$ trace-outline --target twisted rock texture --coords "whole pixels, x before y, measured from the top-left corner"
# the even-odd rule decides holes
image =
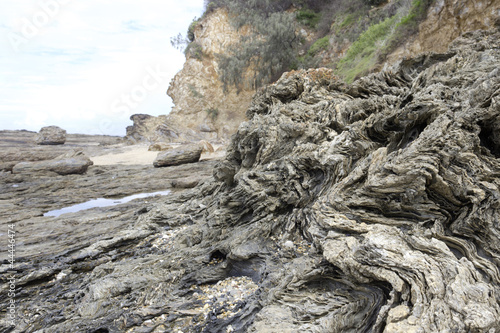
[[[216,170],[212,190],[217,203],[202,202],[212,206],[205,218],[212,228],[208,234],[213,237],[217,227],[225,231],[217,235],[227,256],[239,262],[248,257],[267,257],[263,245],[252,255],[239,253],[252,242],[263,243],[268,235],[282,235],[281,239],[310,244],[317,250],[317,261],[312,255],[291,259],[280,272],[266,270],[261,276],[281,275],[263,298],[262,308],[249,330],[260,332],[273,325],[288,324],[291,332],[318,331],[375,331],[398,332],[476,331],[483,332],[500,327],[499,288],[499,236],[500,106],[499,32],[474,32],[456,40],[448,53],[423,55],[403,61],[398,67],[360,80],[350,86],[343,86],[326,70],[290,73],[257,95],[247,113],[250,121],[241,125],[224,161]],[[248,237],[241,240],[228,230],[244,230]]]
[[[136,220],[117,233],[65,253],[49,254],[21,267],[20,330],[27,332],[448,332],[500,332],[500,231],[499,227],[500,193],[500,31],[470,32],[455,41],[448,52],[427,54],[404,60],[395,67],[345,85],[326,69],[286,73],[278,82],[259,91],[247,112],[248,122],[242,124],[228,149],[227,157],[214,169],[214,177],[191,190],[174,194],[161,205],[140,210]],[[9,301],[0,297],[2,307]]]

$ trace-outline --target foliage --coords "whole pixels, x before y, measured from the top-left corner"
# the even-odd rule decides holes
[[[429,7],[433,0],[413,0],[411,9],[407,15],[401,19],[401,20],[396,27],[402,30],[410,31],[412,34],[418,27],[418,23],[426,17],[427,11]]]
[[[217,119],[217,118],[219,114],[219,110],[216,108],[212,107],[205,110],[210,118],[213,120]]]
[[[195,39],[194,31],[199,22],[200,21],[196,18],[195,18],[190,25],[188,29],[187,36],[187,40],[188,38],[189,42],[193,42]]]
[[[351,13],[347,14],[340,24],[337,26],[336,33],[341,30],[351,25],[356,21],[356,17],[354,13]]]
[[[331,38],[327,35],[315,41],[311,46],[308,51],[308,55],[312,56],[316,55],[319,51],[324,50],[326,50],[330,44],[329,39]]]
[[[221,80],[225,89],[234,85],[238,91],[244,88],[256,88],[276,79],[285,71],[293,69],[326,66],[321,50],[328,50],[333,45],[332,50],[346,43],[352,43],[345,55],[336,65],[337,73],[348,81],[368,72],[388,54],[417,31],[419,22],[423,19],[432,0],[337,0],[333,1],[315,0],[205,0],[205,14],[223,6],[228,9],[232,23],[236,29],[244,29],[240,41],[217,56]],[[313,44],[294,34],[297,30],[296,22],[312,28],[316,39]],[[201,52],[189,51],[202,56]],[[193,21],[193,32],[197,21]]]
[[[418,26],[420,22],[424,20],[427,14],[427,11],[433,0],[412,0],[410,10],[409,8],[407,15],[403,16],[399,22],[397,22],[394,33],[392,34],[384,48],[381,49],[380,56],[380,61],[382,61],[391,51],[395,49],[400,45],[404,43],[410,36],[418,32]]]
[[[364,32],[358,38],[351,46],[348,50],[344,58],[339,62],[338,67],[339,71],[346,79],[349,82],[359,75],[365,72],[374,65],[377,59],[377,50],[383,42],[387,39],[391,31],[395,25],[398,17],[395,15],[371,26]]]
[[[184,52],[187,57],[196,58],[194,59],[202,60],[203,56],[202,46],[198,43],[196,41],[192,41],[194,42],[189,43],[186,48]]]
[[[189,44],[189,40],[186,38],[180,33],[177,36],[173,37],[170,38],[170,42],[173,47],[181,51],[186,49],[187,45]]]
[[[296,19],[301,23],[312,28],[316,28],[316,27],[320,21],[321,17],[321,14],[314,11],[310,9],[301,9],[296,12]]]
[[[220,78],[226,91],[230,86],[235,86],[239,92],[244,87],[256,88],[280,77],[283,72],[289,69],[291,64],[294,60],[297,52],[298,39],[295,33],[296,29],[293,15],[287,12],[278,10],[284,2],[275,0],[262,0],[232,1],[226,0],[231,12],[235,14],[232,18],[236,28],[240,29],[245,26],[249,28],[249,32],[242,37],[238,43],[230,47],[222,54],[218,55],[218,64],[221,71]],[[251,75],[246,75],[248,70]]]

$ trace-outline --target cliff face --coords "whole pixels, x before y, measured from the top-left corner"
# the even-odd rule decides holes
[[[419,25],[418,34],[414,35],[409,41],[395,51],[388,57],[390,61],[395,61],[405,56],[414,56],[423,52],[444,52],[448,47],[451,42],[465,32],[481,29],[487,30],[500,25],[500,0],[483,0],[479,1],[467,0],[436,0],[432,4],[427,13],[427,18]]]
[[[246,89],[238,93],[233,86],[225,92],[219,78],[220,72],[217,61],[217,54],[227,54],[228,48],[238,42],[245,33],[245,29],[236,30],[230,22],[230,16],[225,8],[218,8],[205,14],[203,19],[198,21],[193,31],[194,39],[186,53],[186,61],[182,70],[173,78],[167,94],[172,98],[175,105],[168,116],[144,121],[136,117],[141,123],[131,128],[127,136],[135,140],[164,141],[227,140],[236,130],[241,122],[245,120],[245,112],[255,91]],[[407,36],[405,43],[388,54],[385,63],[377,63],[377,52],[365,57],[363,49],[349,61],[351,68],[346,71],[351,71],[347,76],[355,77],[359,71],[380,69],[404,58],[415,56],[423,52],[442,52],[446,50],[450,42],[465,32],[480,29],[489,29],[500,24],[500,0],[435,0],[430,4],[425,20],[418,25],[417,33]],[[334,13],[339,17],[330,28],[330,35],[326,35],[328,42],[322,47],[316,47],[315,56],[316,66],[326,66],[333,67],[349,55],[349,48],[354,44],[341,35],[346,32],[342,28],[348,21],[349,13]],[[416,1],[399,2],[389,1],[379,6],[371,9],[367,16],[376,16],[385,11],[388,18],[396,11],[406,11],[398,17],[400,21],[405,14],[407,20],[411,21],[411,8],[416,8]],[[296,33],[307,43],[311,44],[315,38],[315,31],[304,26]],[[386,35],[367,48],[381,48],[390,41],[391,35],[390,30],[394,30],[397,25],[395,20]],[[355,68],[361,63],[361,70]],[[314,43],[308,52],[315,48]]]
[[[191,46],[191,51],[187,53],[187,58],[183,68],[173,79],[167,93],[173,100],[175,105],[168,117],[170,121],[183,124],[187,127],[201,133],[206,139],[227,139],[235,132],[239,124],[245,119],[244,111],[248,106],[255,91],[251,90],[244,90],[238,93],[231,86],[226,93],[219,79],[216,55],[225,51],[227,47],[240,39],[242,31],[236,31],[229,21],[228,12],[224,9],[217,9],[208,15],[195,26],[194,33],[194,40]]]

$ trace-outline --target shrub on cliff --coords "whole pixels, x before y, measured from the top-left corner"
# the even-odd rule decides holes
[[[233,1],[221,0],[233,15],[233,23],[237,29],[248,27],[249,32],[243,36],[237,44],[231,46],[222,54],[217,55],[221,73],[220,78],[226,90],[230,86],[234,86],[239,90],[245,87],[256,88],[280,77],[282,73],[288,70],[294,61],[297,52],[298,40],[296,33],[296,22],[293,14],[280,10],[286,5],[285,1],[258,0],[246,1]],[[252,74],[246,75],[249,70]]]

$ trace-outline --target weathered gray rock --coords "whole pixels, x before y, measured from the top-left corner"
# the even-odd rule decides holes
[[[198,162],[201,156],[203,149],[202,145],[196,144],[187,144],[189,145],[184,145],[177,148],[165,151],[159,153],[153,164],[156,167],[161,167],[179,165],[187,163],[191,163]]]
[[[81,228],[88,222],[94,237],[81,239],[71,232],[73,246],[59,247],[69,234],[54,234],[51,226],[32,243],[19,246],[20,256],[36,260],[19,260],[15,266],[21,301],[18,305],[18,332],[67,332],[76,330],[92,332],[340,332],[496,332],[500,327],[500,233],[498,219],[500,215],[500,165],[498,141],[500,102],[498,92],[500,88],[500,33],[478,31],[459,38],[447,53],[422,55],[345,86],[327,69],[291,72],[256,95],[248,112],[249,121],[241,125],[228,148],[226,157],[215,169],[213,178],[186,192],[173,192],[156,207],[145,203],[132,220],[131,213],[112,219],[118,225],[105,236],[95,234],[96,224],[83,218],[60,221]],[[32,226],[23,221],[19,226],[24,229],[42,224],[31,221]],[[0,306],[6,307],[9,301],[5,296],[0,296]],[[37,255],[47,242],[52,245],[47,252]],[[7,294],[5,284],[0,295]]]
[[[35,142],[40,145],[63,145],[66,141],[66,130],[62,129],[57,126],[48,126],[40,129],[38,134],[35,139]]]
[[[60,175],[77,174],[82,174],[86,172],[88,167],[94,163],[82,152],[69,152],[52,160],[48,160],[31,162],[22,162],[15,165],[12,169],[13,174],[30,173],[56,174]]]

